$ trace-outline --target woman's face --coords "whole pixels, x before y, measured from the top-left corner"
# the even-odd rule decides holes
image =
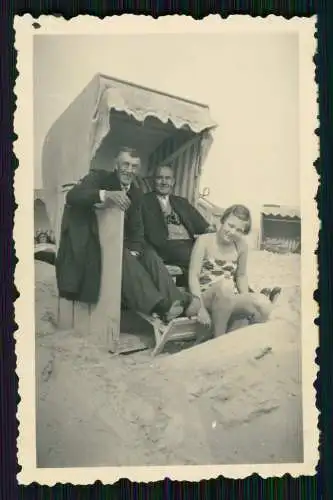
[[[223,241],[227,243],[239,240],[244,235],[247,228],[247,222],[242,220],[235,216],[236,215],[231,214],[221,225],[219,231],[219,235]]]
[[[47,243],[47,236],[45,234],[41,234],[39,237],[39,243]]]

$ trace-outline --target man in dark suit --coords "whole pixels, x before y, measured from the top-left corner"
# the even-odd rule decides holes
[[[172,194],[175,183],[175,177],[172,167],[164,165],[157,168],[154,175],[154,184],[153,191],[144,195],[142,202],[142,216],[144,228],[144,236],[146,241],[153,246],[166,264],[180,266],[183,271],[182,284],[188,285],[188,271],[191,254],[195,239],[195,235],[216,231],[216,228],[210,225],[195,207],[191,205],[187,199]],[[278,286],[271,289],[266,287],[260,292],[269,297],[272,302],[276,300],[282,290]],[[192,311],[194,316],[197,312],[198,303],[195,296],[187,312],[190,316]],[[249,287],[250,292],[254,291]]]
[[[125,302],[130,308],[147,314],[156,313],[168,321],[181,314],[189,299],[178,290],[159,256],[144,240],[141,206],[142,192],[134,186],[133,181],[140,165],[140,159],[137,153],[129,148],[122,148],[116,158],[115,170],[111,172],[103,170],[92,171],[67,193],[67,205],[62,224],[61,238],[57,261],[57,274],[58,286],[61,296],[91,303],[98,301],[101,269],[101,255],[97,222],[93,207],[101,203],[107,206],[114,205],[125,211],[124,228],[124,241],[122,279],[122,295]]]
[[[174,172],[170,166],[159,166],[155,172],[154,179],[154,187],[153,192],[148,193],[143,197],[142,208],[142,215],[144,226],[144,233],[145,239],[149,244],[153,246],[166,264],[180,266],[187,275],[192,248],[196,235],[202,234],[211,230],[211,227],[197,209],[191,205],[187,199],[172,194],[175,182]]]

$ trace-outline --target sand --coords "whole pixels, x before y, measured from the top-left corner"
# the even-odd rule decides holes
[[[96,347],[89,338],[82,338],[70,332],[58,332],[55,325],[56,301],[54,269],[47,264],[36,262],[36,333],[37,413],[37,458],[39,467],[65,467],[127,465],[180,465],[301,462],[303,458],[302,433],[300,345],[300,257],[296,255],[276,255],[265,252],[252,252],[249,261],[249,273],[252,286],[259,289],[265,286],[283,285],[283,293],[269,323],[252,326],[175,354],[164,354],[152,359],[149,350],[125,356],[114,356]]]

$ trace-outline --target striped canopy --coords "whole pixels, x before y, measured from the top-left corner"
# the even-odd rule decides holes
[[[186,197],[194,204],[198,200],[199,179],[202,165],[212,143],[211,130],[217,126],[211,119],[208,106],[102,75],[97,75],[93,79],[54,124],[45,139],[42,155],[42,166],[43,184],[48,212],[53,225],[60,209],[59,193],[65,185],[71,185],[77,182],[93,168],[105,168],[112,170],[114,157],[120,146],[133,147],[139,151],[142,161],[142,177],[148,177],[154,168],[163,162],[174,166],[176,174],[176,193]]]
[[[265,216],[277,217],[282,218],[299,218],[301,217],[300,208],[298,207],[287,206],[275,205],[263,205],[261,213]]]

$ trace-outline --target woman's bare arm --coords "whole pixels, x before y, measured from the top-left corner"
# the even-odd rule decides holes
[[[244,240],[239,247],[239,253],[237,270],[235,279],[237,288],[240,293],[248,293],[249,289],[247,270],[248,250],[248,245]]]
[[[207,239],[208,235],[203,235],[198,237],[192,251],[190,262],[189,271],[189,288],[191,293],[195,296],[199,298],[200,302],[200,308],[197,314],[197,321],[203,325],[209,328],[211,325],[211,318],[209,313],[206,308],[202,299],[199,278],[201,270],[203,260],[205,256],[206,252]]]
[[[206,247],[206,236],[204,235],[198,237],[194,245],[192,250],[189,268],[189,289],[192,294],[196,296],[201,297],[201,292],[199,280],[202,264],[205,255]]]

